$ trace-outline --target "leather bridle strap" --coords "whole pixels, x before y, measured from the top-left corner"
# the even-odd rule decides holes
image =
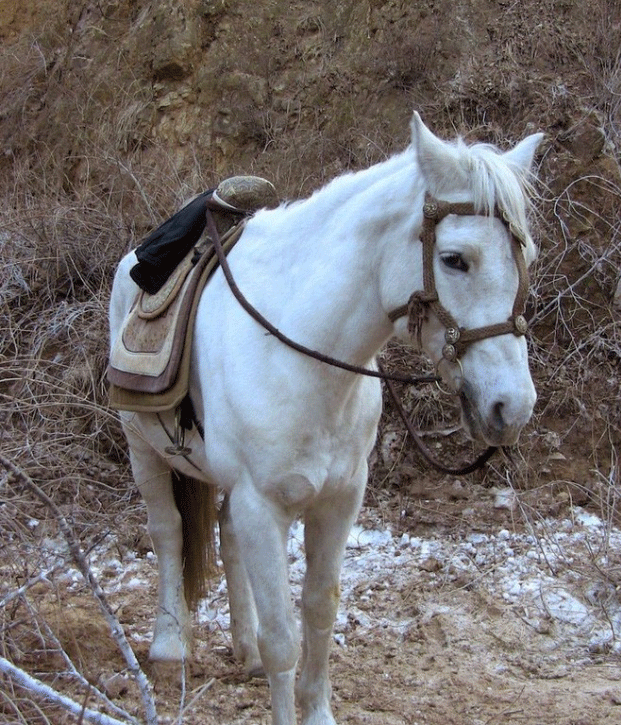
[[[436,199],[427,192],[423,209],[423,224],[421,234],[423,266],[423,290],[414,291],[407,304],[392,311],[389,316],[392,322],[404,316],[408,315],[408,331],[421,347],[422,326],[431,310],[445,329],[445,344],[442,350],[442,358],[450,362],[459,362],[459,358],[473,342],[504,334],[524,335],[528,328],[524,313],[528,292],[528,274],[522,246],[525,242],[521,234],[510,222],[503,212],[496,208],[494,215],[501,220],[508,230],[511,242],[512,255],[518,271],[518,287],[510,316],[507,321],[469,329],[460,328],[454,317],[440,302],[436,287],[433,264],[436,239],[436,227],[447,215],[470,216],[482,215],[471,203],[452,203]],[[453,475],[464,475],[482,467],[498,448],[490,446],[471,463],[459,468],[449,468],[440,463],[426,447],[410,422],[391,382],[386,381],[388,391],[402,420],[423,458],[440,471]]]
[[[472,216],[482,215],[471,203],[454,203],[438,200],[427,194],[423,208],[423,224],[421,234],[423,257],[423,290],[414,292],[407,303],[388,314],[392,322],[406,315],[408,316],[408,332],[420,341],[422,326],[431,310],[445,329],[445,344],[442,351],[444,359],[454,363],[473,342],[504,334],[524,335],[529,327],[523,315],[528,292],[528,274],[522,248],[523,241],[515,229],[500,210],[496,209],[495,214],[507,227],[511,242],[512,254],[518,270],[518,287],[514,301],[511,315],[507,321],[471,329],[460,328],[454,317],[440,302],[436,287],[433,265],[434,251],[436,240],[435,228],[447,215]]]

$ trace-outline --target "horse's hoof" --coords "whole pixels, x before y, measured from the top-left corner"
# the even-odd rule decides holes
[[[171,664],[180,664],[188,660],[191,654],[191,647],[183,644],[178,637],[170,638],[163,637],[154,639],[149,651],[149,660],[154,663]]]
[[[182,680],[184,672],[184,664],[182,661],[170,660],[164,661],[160,660],[158,661],[151,661],[149,671],[154,685],[159,686],[166,684],[167,685],[174,683],[179,684]]]
[[[246,674],[249,679],[258,678],[265,679],[266,675],[263,665],[259,663],[244,668]]]

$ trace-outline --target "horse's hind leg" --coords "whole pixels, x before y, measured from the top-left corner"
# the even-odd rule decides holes
[[[245,671],[250,677],[263,675],[263,668],[258,650],[257,639],[258,621],[253,597],[245,567],[231,521],[229,497],[227,493],[224,499],[219,516],[220,538],[220,550],[226,576],[230,610],[230,621],[234,655],[238,661],[242,662]]]
[[[183,539],[182,520],[174,499],[171,470],[138,433],[128,426],[124,426],[129,445],[130,457],[134,479],[146,504],[148,513],[148,528],[158,560],[158,607],[152,643],[150,649],[150,659],[157,661],[181,661],[190,655],[192,643],[191,621],[184,593],[182,551]]]
[[[359,476],[361,485],[336,498],[322,502],[305,514],[305,540],[307,567],[302,597],[303,643],[302,667],[296,690],[297,700],[302,712],[302,725],[335,725],[330,706],[331,690],[328,668],[329,651],[340,595],[339,579],[348,535],[360,507],[366,476],[366,466]]]

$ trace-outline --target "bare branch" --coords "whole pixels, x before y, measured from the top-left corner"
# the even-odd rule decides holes
[[[88,722],[97,725],[126,725],[138,722],[133,718],[122,721],[97,711],[87,708],[55,690],[39,680],[31,676],[4,658],[0,656],[0,671],[8,676],[15,682],[26,689],[32,694],[40,699],[47,700],[57,705]]]
[[[142,698],[148,725],[157,725],[157,713],[151,685],[125,636],[123,629],[113,611],[99,583],[93,573],[80,547],[79,543],[65,518],[51,498],[20,468],[0,453],[0,463],[16,477],[22,481],[31,492],[50,509],[57,521],[66,541],[73,560],[82,575],[88,583],[101,608],[110,628],[112,636],[120,649],[127,663],[129,670],[139,687]]]

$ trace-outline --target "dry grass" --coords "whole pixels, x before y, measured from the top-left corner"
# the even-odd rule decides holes
[[[4,454],[22,468],[57,504],[86,551],[114,531],[120,547],[133,545],[128,519],[138,531],[144,513],[133,488],[117,420],[106,407],[103,378],[107,354],[107,301],[113,269],[121,255],[183,200],[215,180],[198,157],[181,169],[178,159],[147,136],[145,117],[152,99],[142,83],[131,76],[114,88],[78,82],[65,89],[72,115],[54,129],[59,145],[48,130],[35,151],[11,158],[11,174],[3,174],[0,231],[0,443]],[[612,304],[621,265],[621,192],[618,169],[609,167],[574,174],[559,186],[554,159],[564,154],[572,129],[562,128],[550,141],[542,162],[543,190],[534,227],[542,248],[533,273],[531,351],[540,404],[512,459],[497,459],[476,482],[486,488],[513,486],[519,504],[515,522],[553,540],[554,517],[571,516],[575,506],[587,506],[604,521],[601,540],[591,542],[591,553],[574,565],[586,591],[594,581],[617,597],[621,578],[618,558],[607,546],[606,531],[621,521],[621,486],[617,454],[621,424],[621,336],[618,311]],[[559,86],[551,99],[547,79],[531,78],[473,62],[444,93],[423,94],[440,78],[430,59],[439,40],[446,3],[426,19],[425,32],[407,39],[397,24],[387,27],[372,49],[368,71],[377,75],[381,101],[398,91],[407,105],[423,98],[426,119],[434,128],[502,144],[522,136],[525,128],[558,128],[576,107],[601,113],[609,149],[621,146],[621,71],[617,39],[609,36],[615,3],[600,0],[598,28],[602,56],[589,55],[584,45],[546,45],[565,63],[578,56],[592,95],[572,101]],[[355,71],[337,81],[352,104],[326,123],[324,104],[331,103],[335,80],[327,67],[316,87],[309,87],[308,108],[291,103],[284,110],[245,104],[241,112],[246,142],[253,144],[252,168],[230,167],[230,172],[266,173],[290,197],[306,193],[338,173],[378,161],[397,146],[391,119],[367,118],[356,105]],[[8,472],[0,469],[0,654],[33,669],[63,669],[67,645],[48,624],[52,613],[41,604],[59,590],[58,580],[68,566],[56,518]],[[440,487],[445,481],[422,465],[405,441],[402,429],[387,402],[367,500],[393,522],[411,499],[412,481]],[[51,94],[70,60],[55,61],[61,28],[50,28],[48,35],[13,48],[11,58],[3,57],[0,87],[5,109],[19,109],[13,117],[28,125],[45,86]],[[459,419],[455,402],[433,387],[403,389],[404,403],[432,446],[449,462],[473,456],[472,445],[448,433]],[[1,679],[0,715],[18,723],[61,723],[61,716]],[[393,345],[385,355],[394,367],[425,372],[428,363]],[[514,36],[506,45],[507,55],[538,57],[540,39],[529,37],[520,45]],[[309,16],[302,32],[330,46],[333,37],[319,18]],[[268,89],[275,83],[268,63],[264,70]],[[517,25],[520,21],[520,3],[511,4]],[[298,48],[307,61],[312,45]]]

